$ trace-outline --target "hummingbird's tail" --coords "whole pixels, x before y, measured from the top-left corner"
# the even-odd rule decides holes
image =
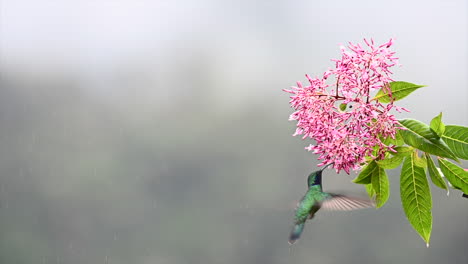
[[[295,224],[290,234],[289,241],[290,244],[294,244],[300,237],[305,225],[305,221],[304,223],[301,223]]]

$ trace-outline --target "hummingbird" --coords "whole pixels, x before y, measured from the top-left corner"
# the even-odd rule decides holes
[[[366,208],[374,206],[374,203],[370,200],[359,198],[349,197],[344,195],[325,192],[322,191],[322,173],[324,169],[333,164],[332,162],[320,170],[312,172],[307,178],[308,190],[304,196],[297,205],[295,213],[295,219],[293,227],[289,237],[289,243],[294,244],[300,237],[303,231],[306,221],[313,218],[318,210],[322,208],[330,210],[336,210],[347,211],[357,209]]]

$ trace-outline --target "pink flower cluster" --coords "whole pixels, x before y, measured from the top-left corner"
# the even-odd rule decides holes
[[[391,146],[386,146],[380,138],[395,138],[398,123],[395,117],[389,112],[395,108],[398,112],[402,109],[393,105],[393,101],[388,104],[383,104],[376,100],[372,100],[371,93],[382,88],[391,95],[389,84],[392,80],[390,76],[392,72],[388,69],[397,64],[397,59],[389,48],[393,44],[393,40],[376,47],[373,40],[369,41],[364,39],[367,49],[363,48],[360,44],[349,44],[348,49],[341,47],[342,58],[338,60],[331,60],[336,63],[336,67],[325,72],[322,78],[312,78],[306,75],[310,84],[304,87],[299,81],[296,87],[285,91],[292,94],[290,104],[296,111],[290,116],[290,120],[297,120],[297,128],[294,136],[303,134],[303,139],[310,138],[316,141],[316,145],[311,145],[305,148],[319,155],[320,166],[331,163],[338,173],[342,169],[349,173],[351,169],[358,170],[368,156],[375,158],[383,158],[387,151],[394,151]],[[340,110],[340,104],[346,104],[346,110]],[[332,79],[332,84],[326,83]]]

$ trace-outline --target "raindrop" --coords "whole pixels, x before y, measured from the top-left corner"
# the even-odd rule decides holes
[[[117,239],[117,233],[114,233],[114,235],[113,240],[116,241]]]

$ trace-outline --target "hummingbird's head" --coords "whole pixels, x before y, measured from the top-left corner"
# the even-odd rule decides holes
[[[321,182],[322,176],[322,170],[318,170],[320,171],[315,171],[311,173],[308,177],[308,187],[314,186],[317,185],[321,185],[322,181]]]
[[[331,163],[327,165],[320,170],[312,172],[308,177],[308,186],[310,187],[316,185],[321,185],[322,183],[322,173],[324,169],[333,164],[334,163]]]

